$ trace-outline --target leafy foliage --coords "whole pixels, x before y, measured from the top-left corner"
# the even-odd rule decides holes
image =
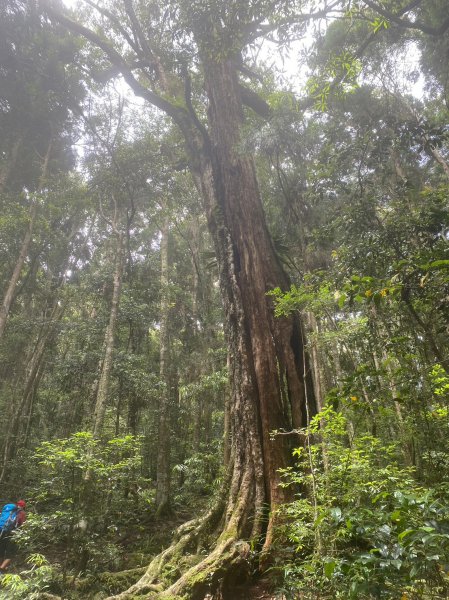
[[[43,555],[37,554],[31,554],[27,560],[28,568],[24,570],[19,574],[4,574],[0,582],[0,598],[3,600],[36,600],[41,597],[41,593],[45,591],[49,588],[53,578],[55,577],[55,568],[50,565]]]
[[[66,565],[78,565],[79,569],[113,566],[119,559],[120,551],[116,544],[117,539],[132,527],[138,528],[145,511],[151,509],[150,500],[139,492],[145,484],[140,474],[140,445],[142,440],[129,435],[122,438],[114,438],[104,443],[95,439],[90,432],[78,432],[69,438],[44,442],[36,450],[34,461],[40,482],[33,495],[36,506],[44,506],[45,510],[31,514],[26,527],[20,533],[21,542],[29,548],[52,551],[55,547],[60,548]]]
[[[302,493],[283,510],[286,520],[277,557],[288,595],[319,598],[428,598],[448,596],[449,377],[448,350],[449,295],[448,66],[447,3],[441,0],[417,3],[345,1],[323,5],[282,0],[135,2],[107,2],[100,11],[71,13],[120,53],[137,86],[170,105],[184,132],[196,133],[219,161],[220,149],[208,143],[203,61],[230,61],[244,104],[238,152],[255,154],[264,204],[277,253],[293,282],[267,293],[279,319],[299,310],[305,324],[305,339],[319,404],[326,407],[303,433],[306,446],[296,452],[299,470],[286,473],[286,483]],[[113,80],[117,72],[103,54],[22,0],[6,0],[0,10],[0,285],[5,294],[36,206],[36,221],[19,276],[0,349],[1,482],[5,494],[31,496],[32,510],[27,525],[16,535],[24,550],[45,552],[53,566],[33,554],[30,568],[2,578],[2,592],[7,598],[37,597],[54,575],[121,568],[126,535],[147,549],[142,518],[153,518],[162,399],[168,399],[165,417],[171,436],[169,468],[176,510],[194,512],[222,484],[221,453],[228,378],[223,317],[218,300],[217,262],[206,233],[206,220],[191,176],[181,135],[159,114],[123,99]],[[111,309],[117,226],[123,231],[126,249],[102,439],[95,439],[88,431],[104,355],[103,343]],[[300,61],[306,83],[300,92],[268,63],[277,53]],[[161,286],[161,223],[168,223],[170,272]],[[161,376],[161,344],[170,349],[169,377]],[[299,52],[292,42],[306,32],[314,43]],[[269,124],[254,115],[255,99],[270,113]],[[167,299],[167,336],[163,340],[161,299]],[[420,81],[427,93],[417,99],[408,84]],[[83,145],[75,172],[76,145]],[[405,58],[417,58],[410,69]]]
[[[292,504],[284,507],[283,515],[289,520],[284,532],[292,545],[295,561],[287,560],[283,567],[285,580],[289,594],[301,593],[304,598],[419,598],[446,595],[449,583],[445,572],[449,563],[449,513],[445,499],[447,495],[447,484],[431,489],[422,488],[416,481],[413,469],[401,467],[397,464],[398,450],[397,445],[384,446],[379,439],[369,435],[348,437],[347,423],[342,414],[327,408],[312,420],[310,427],[305,433],[307,446],[297,450],[298,471],[285,474],[288,484],[301,487],[304,491]]]

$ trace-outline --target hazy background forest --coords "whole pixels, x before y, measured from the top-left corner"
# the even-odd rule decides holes
[[[449,8],[446,0],[281,1],[277,0],[86,0],[66,5],[57,0],[1,0],[0,19],[0,501],[27,499],[28,521],[16,534],[20,551],[0,583],[0,599],[151,598],[416,599],[449,598],[449,568]]]

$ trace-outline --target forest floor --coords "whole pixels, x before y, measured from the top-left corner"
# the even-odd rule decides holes
[[[248,586],[235,587],[232,591],[233,600],[285,600],[284,596],[277,593],[277,594],[272,591],[272,583],[263,579]]]
[[[239,596],[239,589],[235,589],[236,593],[235,600],[285,600],[285,597],[275,594],[271,591],[267,591],[265,582],[263,581],[241,591],[243,593]]]
[[[173,534],[177,527],[194,516],[199,512],[197,506],[195,511],[179,511],[166,520],[156,520],[152,518],[143,518],[137,527],[131,529],[116,542],[121,549],[120,566],[104,565],[104,571],[111,574],[138,568],[145,567],[153,556],[169,545]],[[272,582],[264,578],[257,581],[253,581],[237,586],[228,592],[228,596],[235,600],[285,600],[284,596],[274,592]],[[41,552],[51,564],[67,565],[66,547],[54,545],[42,548]],[[27,553],[20,549],[18,554],[11,566],[10,572],[21,575],[31,567],[26,563]],[[71,572],[69,579],[75,575],[73,581],[74,587],[73,592],[84,581],[84,577]],[[206,596],[205,600],[210,600],[211,596]],[[84,592],[88,594],[85,598],[90,597],[89,592]],[[97,593],[92,590],[92,594]]]

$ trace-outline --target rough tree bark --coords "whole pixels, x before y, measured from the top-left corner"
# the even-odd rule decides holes
[[[290,465],[290,448],[286,435],[271,439],[271,433],[276,430],[300,427],[305,423],[304,365],[300,326],[294,318],[274,319],[271,303],[265,293],[277,286],[286,289],[290,283],[275,252],[266,224],[252,157],[239,151],[241,146],[240,129],[243,122],[243,109],[233,57],[222,60],[210,58],[206,49],[203,53],[205,85],[209,100],[208,118],[211,143],[211,172],[203,171],[201,177],[203,196],[206,200],[207,216],[219,263],[221,289],[225,310],[230,356],[232,391],[232,412],[233,472],[230,497],[226,517],[232,523],[244,481],[248,482],[248,506],[253,505],[250,529],[243,514],[237,521],[237,536],[257,537],[266,528],[262,524],[266,517],[264,506],[269,505],[270,511],[263,546],[268,549],[272,540],[275,509],[288,499],[286,488],[280,487],[279,469]]]
[[[252,156],[240,150],[244,100],[248,103],[248,94],[243,97],[238,78],[235,51],[224,50],[223,44],[214,47],[216,39],[204,40],[204,32],[216,33],[215,23],[206,23],[198,35],[197,43],[208,102],[207,125],[201,124],[190,102],[189,78],[185,77],[185,92],[172,103],[160,59],[152,50],[135,16],[131,1],[125,1],[124,5],[141,49],[149,61],[158,80],[157,87],[148,79],[149,87],[143,86],[126,61],[105,39],[46,6],[47,13],[103,50],[111,62],[122,74],[133,90],[173,119],[184,136],[191,172],[201,195],[217,257],[229,353],[231,391],[230,406],[230,434],[231,442],[226,489],[208,514],[183,526],[172,546],[150,564],[146,573],[136,584],[116,597],[122,599],[143,595],[160,598],[186,597],[203,598],[218,588],[223,598],[237,577],[248,576],[254,565],[250,566],[250,547],[258,548],[265,562],[273,541],[279,505],[290,499],[290,491],[280,486],[281,478],[279,470],[290,465],[293,436],[271,436],[275,430],[291,430],[306,425],[306,415],[315,412],[310,372],[306,363],[301,326],[297,315],[275,319],[267,292],[274,287],[289,289],[288,278],[275,252],[266,223]],[[187,571],[174,584],[160,583],[163,562],[178,560],[183,551],[191,552],[215,531],[209,555]],[[223,43],[229,32],[223,30]],[[111,18],[107,11],[102,11],[103,16]]]

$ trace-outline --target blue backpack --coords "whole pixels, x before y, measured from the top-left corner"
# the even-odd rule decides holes
[[[3,508],[0,515],[0,534],[6,533],[11,531],[15,528],[17,516],[19,509],[16,505],[11,503],[12,504],[6,504]]]

